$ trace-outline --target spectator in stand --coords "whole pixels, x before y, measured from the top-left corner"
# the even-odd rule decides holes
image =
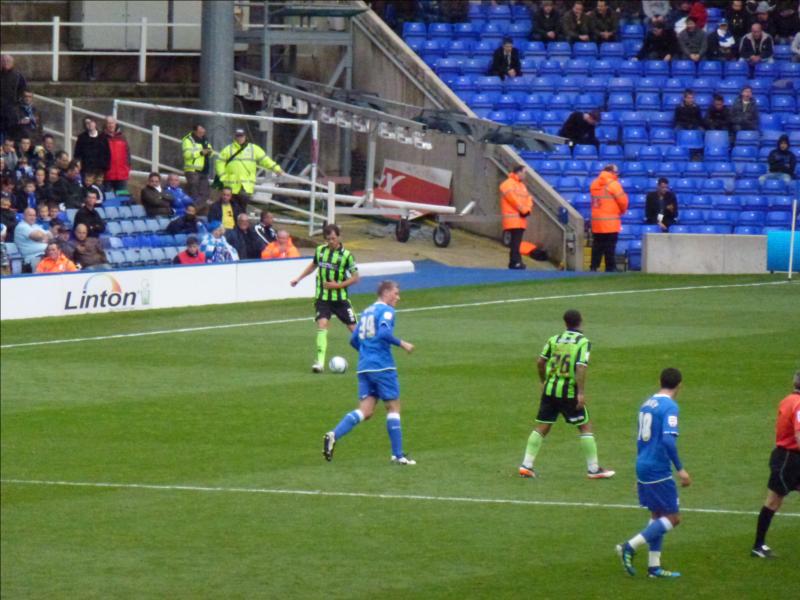
[[[80,178],[80,167],[77,161],[70,161],[67,166],[66,173],[60,177],[53,187],[55,199],[59,204],[63,204],[65,209],[73,208],[78,209],[82,207],[84,203],[84,190]]]
[[[729,30],[728,24],[725,20],[721,20],[718,24],[717,29],[708,35],[708,59],[728,61],[737,59],[737,47],[735,39]]]
[[[173,208],[182,210],[186,206],[194,204],[194,199],[188,195],[180,185],[180,180],[179,175],[175,173],[172,173],[167,176],[167,185],[164,191],[173,198]]]
[[[274,215],[267,211],[262,211],[260,215],[260,221],[254,228],[256,233],[265,245],[269,244],[276,240],[277,236],[277,233],[273,225]]]
[[[48,231],[50,230],[51,218],[50,211],[48,205],[43,203],[36,207],[37,213],[37,224],[41,226],[44,230]]]
[[[62,220],[57,218],[51,220],[51,225],[50,232],[53,237],[53,241],[57,243],[63,254],[72,261],[74,251],[74,244],[71,238],[70,224],[69,224],[68,220]]]
[[[49,202],[52,201],[59,203],[60,202],[58,192],[56,187],[61,178],[59,169],[52,165],[47,171],[47,181],[44,187],[44,192],[43,196],[45,200]]]
[[[97,205],[102,205],[105,200],[105,194],[102,188],[102,183],[98,183],[98,177],[102,177],[102,171],[92,171],[86,172],[84,171],[83,181],[84,185],[84,193],[88,193],[88,191],[95,191],[98,198]]]
[[[724,103],[724,98],[719,94],[714,94],[712,104],[707,111],[705,121],[705,128],[708,130],[717,130],[730,131],[732,124],[729,108]]]
[[[202,224],[197,218],[197,209],[195,205],[190,204],[185,207],[185,214],[171,221],[166,228],[166,232],[172,235],[179,234],[195,234],[202,233]]]
[[[684,129],[689,130],[704,129],[704,123],[699,106],[695,103],[693,90],[688,89],[684,91],[683,102],[675,108],[674,125],[676,130]]]
[[[704,30],[708,19],[708,13],[703,1],[701,0],[695,0],[691,5],[688,17],[694,18],[697,29]]]
[[[731,108],[732,131],[734,135],[739,131],[744,130],[751,130],[756,131],[759,127],[759,112],[755,101],[752,96],[752,88],[746,85],[742,90],[739,98],[735,100]]]
[[[0,158],[0,175],[4,179],[9,179],[12,183],[12,188],[15,181],[16,176],[15,171],[11,171],[6,167],[5,160],[1,155]]]
[[[251,226],[247,213],[240,213],[237,218],[236,227],[230,230],[226,230],[225,236],[230,245],[235,248],[240,260],[255,259],[259,259],[264,246],[260,238],[256,235]]]
[[[677,37],[675,33],[671,28],[667,28],[663,18],[659,17],[653,19],[651,29],[646,35],[642,46],[637,56],[637,60],[659,60],[670,61],[679,52]]]
[[[39,164],[47,169],[55,163],[55,159],[56,151],[54,137],[50,134],[44,134],[42,137],[42,145],[35,148],[35,152],[38,157]]]
[[[611,42],[617,41],[617,33],[619,25],[619,19],[617,13],[610,9],[606,0],[598,0],[595,8],[588,16],[590,29],[592,38],[596,43]]]
[[[225,228],[221,221],[215,220],[208,223],[208,232],[204,237],[201,244],[200,250],[205,255],[207,263],[215,263],[234,262],[239,260],[237,252],[228,242],[225,237]]]
[[[83,121],[84,131],[79,134],[74,149],[73,158],[80,161],[84,173],[99,171],[105,172],[108,169],[110,157],[109,152],[109,146],[106,139],[102,136],[98,130],[96,121],[90,117],[86,117]]]
[[[7,240],[14,240],[14,232],[17,222],[17,212],[13,205],[11,196],[6,193],[2,193],[0,196],[0,222],[7,227]]]
[[[795,36],[791,44],[792,60],[794,62],[800,62],[800,31]]]
[[[739,49],[739,58],[746,60],[751,67],[751,74],[754,67],[758,62],[773,62],[773,57],[774,49],[772,36],[762,30],[762,26],[758,23],[754,23],[751,27],[751,32],[742,38]]]
[[[8,228],[4,223],[0,222],[0,275],[5,276],[11,274],[10,259],[7,251],[6,242],[8,232]]]
[[[245,211],[239,205],[232,202],[233,198],[233,193],[230,187],[226,187],[222,189],[219,200],[213,203],[209,209],[208,218],[209,221],[221,221],[226,229],[232,229],[236,223],[239,215]]]
[[[590,192],[592,201],[591,218],[591,224],[593,240],[592,245],[590,271],[597,271],[604,257],[606,272],[616,272],[616,245],[621,226],[621,218],[628,209],[628,197],[618,180],[619,172],[617,166],[612,164],[606,166],[596,179],[591,183]]]
[[[296,258],[301,256],[294,244],[287,230],[282,230],[277,233],[276,240],[268,244],[263,250],[261,254],[261,259],[268,260],[290,258]]]
[[[200,251],[200,247],[198,239],[195,235],[188,235],[186,242],[186,246],[185,250],[181,252],[174,257],[172,262],[175,264],[185,265],[192,264],[203,264],[207,262],[205,254]]]
[[[23,219],[16,226],[14,230],[14,242],[23,258],[23,272],[29,273],[33,272],[44,253],[48,243],[52,240],[52,235],[40,226],[36,224],[36,211],[32,208],[26,208],[23,213]]]
[[[54,166],[59,169],[59,176],[61,177],[65,176],[69,167],[70,162],[70,158],[68,153],[63,150],[58,150],[55,155],[55,161],[53,165]]]
[[[35,273],[40,274],[48,274],[78,271],[76,265],[62,253],[58,243],[53,241],[46,244],[45,256],[39,261],[35,269]]]
[[[791,150],[788,135],[784,134],[779,139],[777,143],[777,148],[771,151],[768,157],[769,172],[758,179],[762,185],[767,179],[781,179],[789,184],[795,177],[795,171],[797,163],[797,158]]]
[[[733,0],[730,5],[725,10],[724,16],[729,26],[730,32],[734,37],[738,46],[741,42],[742,38],[749,33],[752,21],[750,14],[746,11],[742,0]]]
[[[682,32],[686,26],[686,21],[690,13],[692,3],[688,0],[682,0],[677,5],[670,13],[667,18],[667,24],[675,31],[676,35]]]
[[[800,29],[800,17],[798,5],[798,0],[778,0],[773,13],[774,33],[777,43],[782,41],[789,43]]]
[[[4,162],[5,170],[13,174],[16,170],[17,160],[18,162],[18,156],[16,152],[16,145],[14,140],[10,136],[4,140],[0,154]]]
[[[691,60],[695,62],[699,62],[705,58],[707,51],[707,40],[705,32],[698,28],[693,17],[686,18],[686,28],[678,36],[678,42],[681,52],[682,58]]]
[[[39,198],[46,199],[47,197],[45,192],[47,183],[47,170],[43,167],[37,167],[34,173],[34,180],[36,187],[36,193]]]
[[[259,167],[270,170],[277,175],[283,174],[281,167],[267,155],[262,148],[248,140],[246,131],[242,129],[236,129],[234,142],[221,150],[218,156],[215,167],[217,175],[222,184],[230,188],[241,211],[245,209],[253,193],[256,180],[256,173]]]
[[[647,194],[646,199],[645,219],[647,224],[651,224],[658,225],[662,231],[667,231],[678,220],[678,202],[676,196],[669,188],[669,180],[662,176],[658,181],[656,190]]]
[[[148,217],[167,216],[171,216],[173,213],[172,205],[174,198],[161,188],[161,177],[157,172],[149,173],[147,185],[141,190],[140,201],[144,207]]]
[[[105,222],[96,209],[96,205],[98,198],[96,192],[90,190],[86,196],[83,206],[76,213],[73,226],[76,230],[79,224],[85,224],[87,228],[89,237],[97,238],[106,228]]]
[[[755,12],[755,18],[753,23],[761,26],[763,32],[768,34],[774,38],[777,31],[775,21],[771,14],[776,5],[763,1],[757,3],[757,6]]]
[[[37,193],[35,182],[32,180],[25,180],[21,188],[15,193],[14,206],[20,214],[27,207],[36,208],[40,205],[46,207],[46,203],[41,199]]]
[[[14,68],[14,57],[8,54],[1,54],[0,59],[0,143],[12,134],[13,129],[17,124],[16,105],[28,87],[23,75]]]
[[[209,175],[211,171],[213,149],[206,136],[206,130],[201,124],[196,124],[190,132],[182,138],[182,148],[184,163],[184,171],[188,196],[203,205],[208,204],[210,200]]]
[[[507,77],[515,78],[522,75],[520,55],[519,50],[514,47],[512,38],[508,37],[503,39],[502,45],[495,50],[492,59],[488,74],[497,76],[503,80]]]
[[[552,0],[543,0],[539,9],[532,20],[531,40],[546,42],[557,41],[562,38],[561,31],[561,17],[555,9]]]
[[[18,159],[15,177],[18,182],[23,181],[27,179],[33,179],[34,175],[34,170],[29,164],[28,158],[23,155],[18,157]]]
[[[601,114],[599,110],[593,110],[589,112],[576,111],[570,114],[560,130],[559,135],[567,138],[574,144],[585,144],[599,146],[595,131],[597,125],[601,119]]]
[[[110,270],[111,268],[105,253],[98,238],[89,236],[89,231],[85,223],[80,223],[75,225],[74,230],[75,239],[73,245],[74,248],[72,260],[83,270]]]
[[[38,157],[35,151],[35,148],[30,137],[22,136],[19,140],[17,150],[18,159],[24,156],[28,161],[30,166],[35,169],[38,161]]]
[[[584,13],[584,3],[580,0],[576,0],[573,5],[571,10],[565,13],[562,18],[561,24],[563,35],[565,40],[571,43],[576,42],[586,42],[591,41],[591,32],[588,18]]]
[[[27,137],[37,140],[41,139],[43,127],[38,109],[33,105],[33,92],[25,90],[22,95],[17,106],[17,117],[16,126],[14,130],[14,136],[17,140],[22,137]]]
[[[6,194],[11,198],[13,198],[15,193],[15,182],[13,178],[8,176],[3,176],[0,185],[0,191],[5,194]]]
[[[645,24],[650,24],[657,19],[662,22],[671,13],[671,5],[669,0],[643,0],[642,5],[642,10],[645,17]]]
[[[109,154],[109,160],[105,175],[106,190],[117,191],[127,190],[127,184],[131,167],[131,160],[129,144],[116,119],[112,116],[108,116],[102,136],[108,148]]]

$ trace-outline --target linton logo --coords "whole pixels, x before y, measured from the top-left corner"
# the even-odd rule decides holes
[[[107,274],[97,274],[86,280],[81,291],[75,294],[71,291],[67,292],[64,306],[65,310],[76,310],[98,308],[133,307],[137,305],[149,304],[149,284],[146,280],[142,282],[142,288],[139,292],[133,291],[124,292],[116,278]]]

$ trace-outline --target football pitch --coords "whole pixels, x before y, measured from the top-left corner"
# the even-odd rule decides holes
[[[405,448],[419,463],[413,467],[392,467],[383,409],[338,443],[333,463],[322,460],[322,436],[356,405],[355,357],[344,326],[332,323],[327,356],[344,355],[352,367],[345,375],[312,375],[314,332],[310,300],[138,312],[2,323],[2,598],[765,598],[791,597],[800,564],[800,494],[789,495],[766,540],[780,558],[768,562],[749,558],[758,513],[764,498],[777,404],[791,389],[792,375],[800,366],[800,286],[781,277],[670,277],[623,275],[402,292],[395,333],[417,346],[410,356],[398,350]],[[646,579],[646,548],[636,556],[637,578],[624,574],[613,547],[645,526],[648,514],[636,505],[634,464],[637,406],[657,388],[658,373],[669,365],[683,371],[679,451],[694,485],[680,490],[683,524],[665,537],[662,564],[684,575],[674,582]],[[548,436],[537,459],[538,480],[524,480],[516,474],[539,401],[535,360],[546,339],[564,328],[560,318],[567,307],[581,310],[592,349],[586,391],[602,466],[618,471],[611,480],[587,480],[576,431],[560,420]],[[358,294],[354,308],[364,309],[375,297]]]

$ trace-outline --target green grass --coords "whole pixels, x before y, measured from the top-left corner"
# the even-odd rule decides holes
[[[419,466],[403,469],[391,467],[382,413],[339,443],[333,464],[321,460],[321,436],[355,405],[356,377],[310,374],[314,337],[310,301],[277,302],[1,323],[2,345],[51,340],[308,317],[307,321],[2,349],[2,479],[239,488],[213,491],[2,484],[2,596],[9,598],[316,598],[696,597],[783,598],[796,578],[800,541],[800,518],[778,514],[767,540],[783,558],[765,563],[748,558],[756,516],[686,512],[683,524],[665,538],[663,563],[684,573],[680,581],[653,581],[624,575],[612,548],[646,524],[646,511],[619,507],[472,503],[428,499],[249,493],[240,488],[634,505],[635,416],[640,402],[655,390],[659,369],[675,365],[684,372],[679,449],[695,484],[681,492],[682,507],[757,511],[763,501],[777,402],[788,392],[799,361],[800,295],[796,284],[608,295],[400,312],[397,332],[418,347],[412,356],[399,356],[405,442]],[[515,476],[538,402],[534,360],[546,338],[561,329],[560,316],[568,306],[580,309],[593,346],[587,391],[603,466],[618,470],[612,481],[587,481],[575,432],[560,421],[546,440],[536,465],[542,476],[533,482]],[[655,277],[642,275],[404,292],[400,310],[483,301],[688,286],[780,281],[769,277]],[[328,352],[356,359],[339,324],[332,327]],[[800,513],[797,493],[784,504],[785,513]],[[355,308],[364,308],[373,298],[359,295]]]

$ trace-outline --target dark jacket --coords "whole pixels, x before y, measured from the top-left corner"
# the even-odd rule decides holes
[[[698,54],[701,58],[705,58],[707,51],[707,42],[706,33],[699,29],[695,29],[692,33],[687,29],[678,34],[678,43],[683,57],[688,59],[693,54]]]
[[[85,206],[77,211],[74,221],[73,228],[82,223],[86,225],[88,230],[88,235],[91,237],[97,237],[106,230],[106,224],[95,209],[90,210]]]
[[[217,220],[222,222],[222,210],[221,201],[219,199],[210,206],[208,214],[208,220],[209,222]],[[235,222],[239,214],[243,212],[243,210],[238,202],[230,202],[233,209],[233,217]]]
[[[763,59],[772,57],[774,52],[773,39],[770,35],[764,32],[759,42],[756,42],[750,33],[742,38],[739,49],[739,56],[741,59],[748,60],[754,55],[759,55]]]
[[[169,216],[173,215],[172,204],[173,197],[169,194],[158,190],[148,185],[142,188],[140,199],[148,217],[161,216]]]
[[[676,35],[673,29],[665,29],[661,35],[657,36],[651,31],[646,34],[642,47],[637,55],[638,60],[643,60],[654,59],[663,60],[667,54],[674,58],[677,54],[679,49]]]
[[[254,226],[255,232],[264,243],[266,245],[276,240],[277,238],[277,232],[273,226],[266,227],[260,222]]]
[[[720,45],[720,39],[717,31],[716,30],[708,34],[707,39],[708,44],[707,57],[708,59],[721,60],[728,60],[735,59],[738,55],[738,47],[735,43],[727,48],[722,48]]]
[[[83,172],[100,171],[104,172],[108,169],[110,156],[108,144],[100,132],[96,137],[89,136],[88,132],[84,131],[78,136],[74,150],[73,159],[81,161]]]
[[[678,218],[678,202],[675,194],[671,191],[667,191],[663,197],[656,191],[647,194],[646,201],[645,217],[648,224],[658,224],[658,214],[662,215],[662,223],[669,228]]]
[[[187,219],[185,214],[184,215],[175,219],[169,223],[166,229],[166,232],[172,235],[179,234],[195,234],[199,233],[199,227],[200,221],[196,217],[191,220]]]
[[[76,240],[72,240],[73,250],[72,261],[84,268],[100,264],[107,264],[108,260],[104,251],[98,238],[94,237],[88,237],[83,243]]]
[[[13,241],[14,237],[13,236],[17,221],[16,216],[17,212],[11,209],[0,209],[0,220],[7,228],[6,241]]]
[[[12,205],[18,212],[22,213],[27,207],[37,208],[39,204],[45,201],[43,196],[39,190],[34,191],[33,196],[33,204],[31,205],[27,194],[21,189],[15,193],[13,200]]]
[[[251,259],[260,259],[261,252],[265,246],[260,238],[251,227],[243,232],[238,226],[225,232],[226,239],[237,251],[240,260]]]
[[[740,97],[735,100],[730,111],[733,129],[737,131],[742,130],[758,130],[759,126],[759,112],[755,100],[751,100],[746,109]]]
[[[598,43],[606,41],[615,41],[617,37],[617,33],[619,20],[616,12],[609,7],[605,14],[601,16],[595,9],[589,16],[589,26],[593,40]],[[609,39],[605,39],[600,36],[600,32],[610,32],[616,34]]]
[[[581,41],[579,39],[579,35],[589,35],[591,34],[590,30],[589,19],[585,13],[582,15],[580,23],[576,19],[574,12],[570,10],[563,15],[561,22],[564,39],[569,42]]]
[[[729,6],[725,11],[725,19],[729,25],[729,30],[737,41],[738,42],[746,35],[750,32],[751,24],[752,22],[751,17],[743,5],[741,11],[735,11]]]
[[[19,102],[16,111],[16,125],[13,129],[14,136],[18,139],[24,137],[29,137],[34,144],[41,139],[43,128],[40,113],[33,105],[29,105]],[[19,121],[26,118],[31,120],[26,124],[21,124]]]
[[[584,117],[584,112],[580,111],[575,111],[567,119],[559,132],[560,136],[568,138],[575,144],[589,144],[597,146],[599,143],[596,137],[595,128],[597,127],[588,123]]]
[[[15,68],[7,71],[3,70],[0,74],[0,131],[10,135],[12,129],[17,125],[16,116],[16,107],[20,98],[27,87],[27,83],[23,75]]]
[[[84,198],[84,189],[77,180],[71,180],[66,177],[61,177],[53,186],[53,194],[58,202],[64,204],[66,209],[73,208],[78,209],[82,207]]]
[[[705,127],[709,130],[729,130],[732,124],[729,107],[725,106],[718,110],[713,105],[708,108],[705,120]]]
[[[489,71],[489,75],[495,75],[504,80],[507,75],[508,71],[512,69],[516,71],[516,76],[522,75],[520,56],[518,48],[512,48],[511,53],[507,59],[502,46],[495,50]]]
[[[704,123],[699,105],[695,104],[687,106],[683,103],[675,107],[674,125],[676,129],[703,129]]]
[[[561,18],[557,11],[553,9],[547,16],[541,8],[537,13],[533,22],[533,27],[530,36],[532,40],[546,41],[550,41],[546,34],[552,30],[556,33],[555,41],[562,39],[561,22]]]
[[[788,145],[789,139],[787,135],[783,135],[779,139],[777,148],[771,151],[768,157],[769,173],[784,173],[790,175],[794,180],[794,174],[797,162],[796,157],[788,147],[786,151],[780,149],[781,142],[786,142]]]

